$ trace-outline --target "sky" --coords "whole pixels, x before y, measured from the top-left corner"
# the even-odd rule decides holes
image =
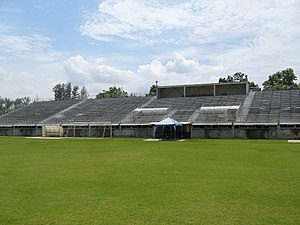
[[[80,87],[85,86],[92,97],[112,86],[118,86],[131,93],[143,94],[148,92],[151,85],[158,81],[160,85],[203,83],[215,83],[220,78],[239,72],[247,74],[250,80],[260,85],[271,75],[287,68],[293,68],[300,81],[300,21],[299,16],[300,0],[191,0],[77,0],[0,0],[0,97],[14,98],[28,96],[32,99],[53,97],[52,89],[56,84],[69,82]]]

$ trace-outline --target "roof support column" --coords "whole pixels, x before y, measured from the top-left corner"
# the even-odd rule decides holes
[[[213,85],[214,91],[214,96],[216,96],[216,85]]]

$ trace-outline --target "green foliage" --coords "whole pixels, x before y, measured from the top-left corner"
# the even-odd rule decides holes
[[[72,84],[71,83],[67,83],[65,86],[64,99],[71,99],[72,98],[72,94],[71,96],[72,92]]]
[[[250,90],[256,91],[260,91],[261,89],[258,84],[256,84],[253,82],[249,82],[249,86]]]
[[[35,224],[70,224],[74,225],[97,224],[273,224],[300,224],[300,175],[300,152],[298,144],[289,144],[285,141],[247,140],[188,140],[184,142],[145,142],[141,139],[115,139],[98,140],[78,139],[44,140],[0,137],[0,188],[1,192],[0,217],[0,225],[20,224],[24,225]]]
[[[223,83],[238,82],[247,82],[248,80],[248,75],[243,74],[245,73],[240,72],[236,72],[233,76],[229,75],[228,74],[227,78],[221,78],[219,79],[219,83]]]
[[[64,89],[64,83],[63,85],[61,84],[57,84],[53,87],[52,91],[54,92],[54,96],[55,100],[63,100],[63,99],[64,93],[63,95]]]
[[[150,88],[149,93],[145,95],[148,96],[156,96],[156,93],[157,89],[156,85],[152,85]]]
[[[86,86],[83,86],[80,92],[80,98],[83,99],[87,99],[89,95],[88,96],[88,92],[86,88],[84,87]]]
[[[77,86],[72,87],[72,85],[69,81],[69,83],[60,83],[55,85],[52,90],[54,92],[54,96],[55,100],[66,100],[83,98],[87,98],[89,96],[85,87],[82,88],[80,94],[78,93],[79,89],[79,87]]]
[[[109,89],[107,90],[103,90],[103,92],[102,93],[98,93],[96,96],[96,98],[100,99],[101,98],[115,98],[124,97],[128,97],[128,93],[125,91],[124,91],[122,87],[118,87],[114,86],[113,87],[109,87]]]
[[[14,105],[28,105],[30,102],[30,98],[29,97],[26,97],[22,98],[18,98],[14,101]]]
[[[3,113],[4,113],[10,110],[23,105],[28,105],[30,103],[30,99],[29,97],[19,98],[12,100],[8,98],[1,98],[0,96],[0,114]]]
[[[248,80],[248,75],[245,74],[241,72],[236,72],[233,76],[229,75],[228,74],[227,78],[219,78],[219,83],[223,83],[240,82],[249,82],[249,86],[250,89],[252,90],[256,90],[256,91],[260,90],[260,89],[259,85],[254,83],[255,82],[250,82]]]
[[[12,100],[8,98],[4,98],[4,99],[0,97],[0,112],[3,112],[10,109],[13,105],[13,101]]]
[[[72,99],[78,99],[80,96],[78,92],[79,88],[78,86],[74,86],[72,90],[72,94],[70,95],[72,95]]]
[[[285,70],[279,71],[274,74],[269,76],[267,80],[263,82],[263,89],[266,90],[295,90],[300,89],[295,81],[297,80],[297,76],[294,73],[293,69],[292,68],[288,68]]]

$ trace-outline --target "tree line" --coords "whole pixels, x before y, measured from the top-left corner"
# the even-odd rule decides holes
[[[8,98],[2,98],[0,95],[0,114],[4,113],[13,109],[20,107],[24,105],[28,105],[30,102],[30,98],[28,97],[21,98],[17,98],[14,100],[12,100]]]
[[[219,78],[219,83],[242,82],[249,82],[250,89],[258,91],[261,90],[267,91],[268,90],[293,90],[300,89],[300,83],[298,84],[296,83],[297,77],[294,72],[293,68],[287,68],[287,69],[280,71],[268,76],[268,79],[262,83],[262,88],[257,84],[249,80],[249,76],[241,72],[237,72],[224,78]],[[55,85],[52,90],[54,94],[54,100],[85,99],[89,97],[88,91],[84,86],[80,89],[78,85],[73,86],[70,82],[68,83],[60,83]],[[10,110],[30,103],[30,97],[19,98],[12,100],[8,98],[4,98],[0,97],[0,114]],[[126,97],[133,96],[126,91],[121,87],[112,86],[107,89],[109,90],[104,90],[96,95],[96,98],[107,98]],[[156,96],[156,85],[152,85],[149,90],[146,96]]]
[[[219,83],[242,82],[249,82],[249,86],[251,90],[259,91],[262,90],[280,90],[299,89],[299,84],[296,83],[297,77],[294,73],[293,68],[289,68],[277,72],[269,76],[267,80],[262,83],[262,88],[257,84],[249,80],[249,76],[241,72],[237,72],[224,78],[219,78]],[[79,93],[79,86],[74,86],[70,83],[63,83],[61,84],[57,84],[53,89],[55,100],[83,99],[88,97],[88,92],[84,86]],[[126,91],[121,87],[112,86],[107,89],[109,90],[104,90],[96,95],[96,98],[108,98],[127,97],[132,96]],[[152,85],[149,90],[146,96],[156,96],[156,85]]]
[[[300,88],[300,83],[298,84],[296,83],[297,77],[294,72],[295,71],[291,68],[287,68],[287,69],[280,71],[277,72],[272,75],[269,75],[267,80],[262,83],[262,90],[266,91],[269,90],[296,90]],[[250,82],[248,79],[248,75],[245,74],[241,72],[237,72],[233,75],[228,75],[227,78],[221,78],[219,79],[219,83],[237,82],[249,82],[249,85],[250,89],[255,90],[257,91],[261,89],[258,84],[253,83],[255,82]]]
[[[84,99],[88,98],[88,94],[87,90],[84,85],[80,90],[79,86],[75,85],[76,86],[72,86],[71,82],[68,83],[60,83],[55,85],[52,90],[54,93],[54,98],[56,101],[61,100],[80,99]]]

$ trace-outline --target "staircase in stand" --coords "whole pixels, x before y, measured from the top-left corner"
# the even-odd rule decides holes
[[[245,122],[247,118],[248,113],[252,104],[255,94],[255,92],[249,92],[240,108],[240,110],[236,119],[237,122]]]

